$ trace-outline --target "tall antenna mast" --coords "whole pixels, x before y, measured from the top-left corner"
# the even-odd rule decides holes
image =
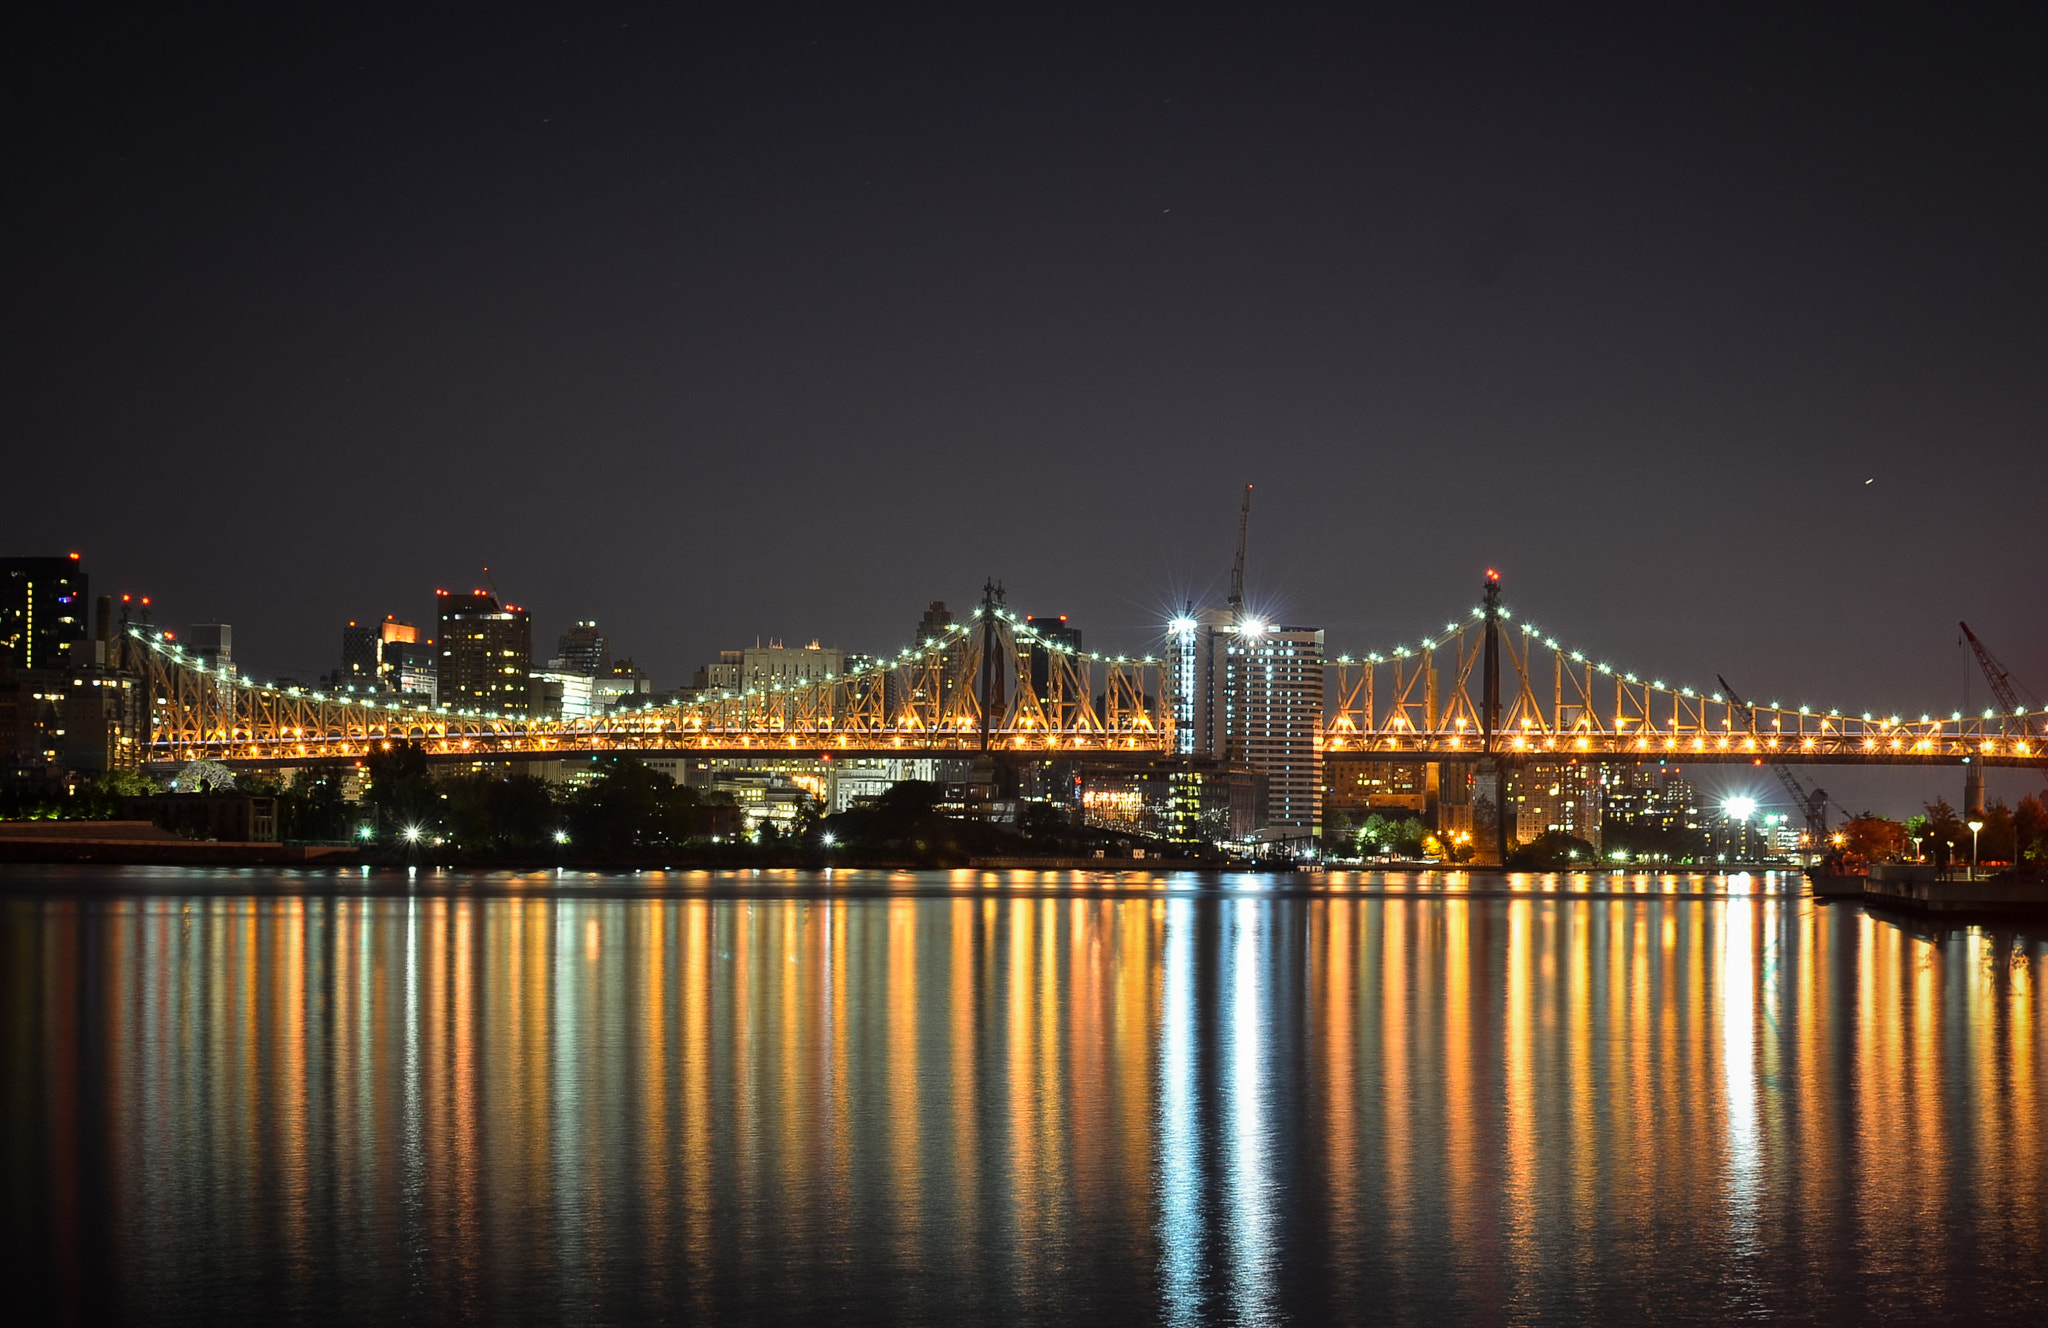
[[[1241,511],[1240,532],[1232,574],[1229,608],[1233,625],[1243,620],[1244,578],[1249,517],[1253,485],[1246,484]]]

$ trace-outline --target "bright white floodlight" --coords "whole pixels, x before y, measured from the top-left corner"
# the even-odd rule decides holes
[[[1734,796],[1723,801],[1723,810],[1732,820],[1745,821],[1756,811],[1757,803],[1754,798],[1746,796]]]
[[[1192,618],[1181,615],[1172,619],[1168,625],[1169,633],[1175,636],[1185,636],[1190,635],[1197,629],[1198,623]]]

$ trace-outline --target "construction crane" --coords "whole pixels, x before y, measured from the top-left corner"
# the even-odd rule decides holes
[[[1805,819],[1812,847],[1817,851],[1825,844],[1827,839],[1826,806],[1829,799],[1825,791],[1818,788],[1808,790],[1792,771],[1773,757],[1762,762],[1770,767]],[[1717,675],[1724,695],[1733,707],[1741,711],[1748,731],[1755,734],[1755,713],[1724,677]]]
[[[2038,710],[2042,708],[2040,701],[2013,677],[1980,640],[1963,620],[1958,625],[2005,716],[2012,716],[2024,710]],[[1981,775],[1973,771],[1976,780],[1970,787],[1977,789],[1977,801],[1981,804]],[[1982,810],[1976,806],[1971,806],[1970,811]],[[1966,791],[1966,804],[1971,799]]]
[[[1994,695],[2006,714],[2010,715],[2023,709],[2041,709],[2040,701],[2015,681],[2010,673],[1990,652],[1964,621],[1957,624],[1971,649]],[[2026,692],[2024,705],[2021,694]]]
[[[1232,573],[1229,609],[1233,627],[1243,622],[1244,580],[1249,517],[1253,485],[1246,484],[1241,511],[1239,539]]]
[[[1241,510],[1239,538],[1232,572],[1229,602],[1230,630],[1241,633],[1245,628],[1244,599],[1244,579],[1250,507],[1253,485],[1246,484]],[[1228,723],[1225,727],[1228,735],[1223,752],[1226,763],[1235,764],[1243,760],[1243,750],[1238,734],[1238,725]]]

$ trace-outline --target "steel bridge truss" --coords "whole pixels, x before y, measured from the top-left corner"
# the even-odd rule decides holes
[[[793,751],[971,755],[984,750],[1041,753],[1170,753],[1174,747],[1169,672],[1158,658],[1092,655],[1044,638],[996,602],[976,609],[973,619],[876,666],[809,682],[771,686],[590,718],[547,719],[400,703],[370,695],[263,686],[201,662],[161,635],[131,628],[150,705],[149,762],[164,766],[209,759],[234,764],[288,765],[366,756],[395,742],[415,742],[441,760],[542,759],[613,752],[771,755]]]
[[[992,599],[965,622],[876,666],[837,676],[580,719],[556,720],[389,703],[372,696],[267,687],[209,668],[160,635],[131,629],[150,704],[149,762],[166,766],[204,758],[236,764],[290,764],[360,757],[395,741],[417,742],[438,759],[544,758],[613,752],[734,754],[802,752],[973,754],[984,750],[1078,755],[1173,752],[1173,675],[1159,658],[1085,654],[1039,634]],[[1946,763],[2048,767],[2048,710],[1909,717],[1741,703],[1720,693],[1643,678],[1561,644],[1501,610],[1501,709],[1491,750],[1505,756],[1645,760],[1893,764]],[[1486,753],[1481,707],[1486,619],[1478,609],[1472,618],[1414,646],[1330,661],[1325,754],[1371,754],[1391,760],[1473,760]]]
[[[1493,744],[1494,753],[1532,758],[1550,754],[1612,760],[1754,761],[1775,758],[1801,763],[1950,764],[1970,759],[1986,765],[2048,765],[2048,710],[1909,717],[1766,704],[1748,707],[1723,694],[1641,677],[1562,645],[1529,623],[1499,623],[1501,709]],[[1486,625],[1482,610],[1469,622],[1448,624],[1443,634],[1410,647],[1331,661],[1334,676],[1325,752],[1386,754],[1389,759],[1475,759],[1484,754],[1481,665]]]

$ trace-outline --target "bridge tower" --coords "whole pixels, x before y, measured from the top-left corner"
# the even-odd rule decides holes
[[[979,684],[980,716],[979,748],[982,753],[990,752],[994,717],[1005,705],[1003,666],[997,625],[998,613],[1004,602],[1003,586],[989,578],[985,583],[981,607],[982,635]]]
[[[1500,576],[1496,569],[1488,569],[1484,589],[1483,693],[1480,714],[1483,754],[1476,770],[1472,795],[1473,865],[1502,866],[1507,855],[1507,827],[1505,817],[1506,770],[1496,745],[1501,708],[1499,619],[1501,615]]]

